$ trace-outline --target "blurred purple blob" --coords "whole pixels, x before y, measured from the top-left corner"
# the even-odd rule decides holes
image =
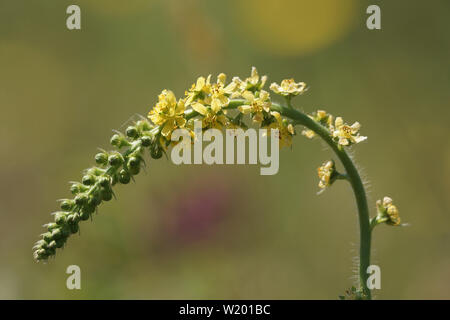
[[[164,242],[175,244],[186,244],[211,240],[225,221],[230,219],[234,210],[234,204],[238,200],[239,192],[232,180],[223,176],[213,175],[210,175],[201,177],[193,183],[186,190],[186,186],[182,186],[171,188],[170,198],[163,202],[160,207],[161,219],[161,229]]]

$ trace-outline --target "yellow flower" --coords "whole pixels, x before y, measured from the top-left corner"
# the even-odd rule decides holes
[[[359,135],[360,124],[356,121],[352,126],[346,125],[341,117],[337,117],[335,121],[335,127],[332,132],[332,136],[338,140],[338,144],[345,146],[352,144],[361,142],[367,139],[367,137]]]
[[[307,90],[306,88],[306,84],[303,82],[296,83],[293,79],[284,79],[279,86],[277,83],[273,83],[270,85],[270,89],[277,94],[284,96],[296,96],[300,94],[302,94]]]
[[[217,78],[217,82],[211,86],[211,109],[216,113],[220,111],[222,107],[228,106],[230,100],[229,100],[228,96],[232,94],[235,89],[235,87],[232,82],[229,86],[225,86],[226,79],[226,75],[222,72]]]
[[[275,119],[276,120],[264,128],[268,129],[267,135],[268,134],[269,135],[271,131],[271,129],[278,129],[279,146],[281,149],[284,145],[288,147],[292,145],[292,138],[295,133],[295,131],[293,125],[282,119],[281,114],[278,112],[273,111],[271,114]]]
[[[252,66],[251,75],[251,76],[247,78],[243,81],[236,77],[232,79],[238,86],[237,90],[242,94],[242,93],[246,91],[250,91],[254,92],[259,91],[263,88],[267,80],[267,76],[264,76],[260,77],[256,68]]]
[[[196,102],[197,103],[192,104],[192,107],[195,111],[204,116],[202,120],[202,127],[205,128],[213,128],[221,130],[224,126],[228,125],[228,118],[223,114],[219,114],[215,112],[212,108],[209,108],[205,106],[200,103]]]
[[[332,181],[333,174],[335,173],[335,165],[334,161],[330,160],[325,163],[320,167],[318,169],[318,176],[320,180],[319,183],[319,188],[323,189],[331,185]]]
[[[388,197],[384,197],[383,201],[379,200],[376,202],[378,214],[377,219],[380,222],[384,222],[388,224],[389,225],[396,226],[400,226],[401,224],[401,220],[399,216],[399,212],[397,208],[393,203],[392,199]]]
[[[195,101],[204,104],[211,104],[211,96],[210,98],[211,90],[211,82],[210,84],[211,74],[206,79],[203,77],[198,78],[195,84],[192,84],[191,88],[186,93],[186,105],[191,105]]]
[[[169,138],[173,130],[179,127],[184,127],[186,120],[184,117],[185,105],[183,100],[176,101],[176,98],[173,92],[169,90],[163,90],[161,94],[158,97],[158,102],[155,106],[149,113],[148,118],[156,125],[162,127],[161,134],[165,137]]]
[[[264,120],[264,116],[263,111],[269,113],[271,104],[269,97],[269,93],[263,90],[262,89],[258,97],[256,97],[253,93],[249,91],[245,91],[242,95],[247,101],[248,104],[243,105],[238,108],[241,113],[246,114],[253,113],[253,121],[260,123]]]

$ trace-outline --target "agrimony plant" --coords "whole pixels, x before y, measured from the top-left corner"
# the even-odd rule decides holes
[[[188,129],[194,137],[194,120],[200,120],[204,130],[211,128],[224,129],[247,129],[246,117],[251,118],[252,122],[262,128],[276,129],[280,147],[292,145],[292,137],[296,134],[295,125],[304,127],[301,133],[308,138],[320,137],[328,144],[344,167],[345,172],[338,172],[334,160],[328,160],[318,168],[319,188],[323,191],[337,180],[346,180],[351,184],[357,205],[360,231],[359,270],[359,285],[346,292],[348,297],[358,299],[371,299],[371,292],[367,285],[368,275],[366,271],[370,264],[371,238],[374,227],[383,223],[393,226],[401,226],[397,208],[388,196],[376,203],[377,213],[375,217],[369,219],[369,210],[364,186],[356,167],[346,150],[350,146],[365,141],[367,137],[359,135],[360,125],[357,121],[351,125],[346,124],[342,117],[334,117],[321,109],[308,115],[293,107],[292,99],[306,92],[307,88],[305,83],[287,79],[270,85],[270,90],[284,99],[282,103],[273,102],[269,92],[264,90],[267,76],[260,77],[256,69],[252,67],[251,76],[243,80],[235,76],[228,84],[224,73],[220,74],[215,82],[211,82],[211,76],[198,78],[182,99],[177,99],[171,90],[163,90],[158,97],[158,101],[148,115],[148,119],[143,118],[127,128],[125,133],[115,132],[110,141],[115,150],[109,151],[102,150],[94,156],[96,165],[86,170],[80,182],[72,182],[70,190],[74,198],[60,200],[60,210],[54,213],[54,221],[45,225],[46,230],[34,247],[34,258],[38,261],[46,261],[56,254],[57,249],[64,247],[70,235],[78,232],[80,222],[90,219],[101,203],[112,199],[114,195],[113,188],[116,184],[128,184],[140,171],[144,163],[144,153],[149,152],[152,159],[159,159],[173,144],[170,138],[173,131],[178,128]]]

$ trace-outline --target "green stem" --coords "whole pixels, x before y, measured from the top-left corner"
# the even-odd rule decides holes
[[[360,287],[365,298],[371,300],[371,294],[370,290],[367,286],[367,281],[368,277],[367,270],[370,264],[371,240],[371,233],[372,229],[370,224],[369,211],[364,186],[360,176],[352,160],[343,147],[339,146],[332,138],[328,129],[312,119],[307,115],[297,110],[290,107],[285,107],[275,103],[272,103],[271,109],[278,112],[282,115],[295,121],[295,124],[302,125],[313,131],[323,139],[332,149],[336,154],[342,163],[346,171],[346,176],[352,187],[357,204],[359,220],[360,234],[360,242],[359,273]],[[232,100],[226,109],[233,109],[243,104],[244,100]]]

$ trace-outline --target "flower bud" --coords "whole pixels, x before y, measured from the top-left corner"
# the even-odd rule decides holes
[[[60,231],[61,229],[62,236],[65,240],[66,239],[70,236],[71,233],[70,226],[66,224],[66,225],[61,226]]]
[[[126,135],[131,138],[136,138],[138,136],[138,132],[137,128],[133,126],[129,126],[126,130]]]
[[[127,171],[122,169],[119,173],[119,175],[118,179],[121,184],[128,184],[130,181],[130,175]]]
[[[74,200],[77,206],[82,206],[86,204],[88,200],[88,195],[83,193],[82,194],[78,194],[75,198]]]
[[[138,121],[137,120],[136,127],[143,131],[148,131],[152,129],[153,129],[153,127],[149,122],[149,121],[143,119]]]
[[[64,245],[66,241],[66,239],[64,238],[60,238],[62,239],[59,239],[55,241],[56,243],[56,248],[62,248]]]
[[[73,232],[73,234],[78,232],[79,231],[79,227],[78,224],[72,224],[74,225],[70,225],[70,230],[72,234]]]
[[[121,148],[125,146],[129,146],[130,144],[127,140],[123,135],[115,134],[114,134],[111,139],[110,142],[113,146],[115,146],[120,149]]]
[[[147,136],[143,136],[140,138],[142,146],[144,147],[148,147],[150,146],[152,141],[151,137]]]
[[[123,164],[123,159],[122,155],[118,154],[113,154],[109,156],[108,160],[110,165],[114,167],[117,167]]]
[[[82,182],[85,185],[93,185],[95,182],[95,177],[93,175],[89,174],[84,176],[83,175]]]
[[[69,211],[72,210],[73,207],[75,203],[73,200],[65,199],[67,200],[63,200],[60,205],[61,209],[65,211]]]
[[[97,153],[95,156],[95,160],[97,164],[101,165],[105,165],[107,163],[108,159],[108,154],[104,152],[100,152],[102,153]]]
[[[62,234],[60,229],[58,228],[59,229],[54,229],[52,232],[52,237],[54,240],[59,239],[62,237]]]
[[[54,240],[50,242],[48,246],[48,249],[51,249],[49,250],[54,249],[56,248],[56,240],[55,242]]]
[[[46,227],[49,232],[50,232],[59,227],[56,223],[49,223],[43,226]]]
[[[47,232],[42,235],[42,236],[45,241],[45,242],[50,243],[48,242],[52,241],[52,234],[51,232]]]
[[[90,213],[86,210],[87,211],[83,210],[81,213],[80,217],[82,221],[85,221],[89,219],[90,217]]]
[[[77,213],[73,213],[69,215],[66,220],[69,225],[73,225],[78,223],[80,219],[79,214]]]
[[[90,197],[88,201],[88,206],[95,208],[99,205],[101,204],[101,197],[99,192],[98,192],[95,194],[90,196]]]
[[[108,177],[104,176],[100,178],[99,178],[98,182],[101,187],[105,188],[110,186],[110,179]]]
[[[161,158],[163,153],[162,154],[162,149],[159,145],[155,143],[151,148],[150,150],[150,154],[153,159],[159,159]]]
[[[81,192],[87,191],[88,189],[89,188],[84,185],[80,183],[76,182],[72,184],[70,190],[72,194],[77,194]]]
[[[113,195],[112,194],[112,190],[108,189],[103,189],[101,192],[101,196],[103,201],[109,201],[111,200]]]
[[[128,168],[135,168],[140,166],[140,159],[137,157],[130,157],[127,164]]]
[[[67,214],[64,212],[60,212],[55,215],[55,220],[56,224],[58,224],[60,226],[66,223],[66,218]]]

